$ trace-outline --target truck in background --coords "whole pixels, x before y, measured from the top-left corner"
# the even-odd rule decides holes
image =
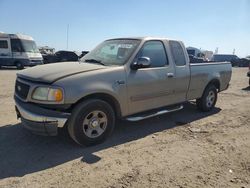
[[[212,59],[213,53],[212,51],[207,50],[203,50],[193,47],[187,47],[186,50],[187,48],[187,52],[190,56],[191,57],[195,59],[195,58],[199,58],[198,59],[200,58],[204,60],[205,61],[210,61]],[[197,62],[197,59],[193,62],[196,63],[201,61],[198,60]]]
[[[41,64],[43,64],[43,59],[41,54],[39,51],[33,38],[29,36],[20,34],[12,34],[0,33],[0,67],[3,66],[16,66],[18,70],[19,69],[23,69],[25,65],[26,66],[33,66]]]
[[[52,48],[48,46],[41,46],[37,48],[39,49],[39,50],[42,55],[53,54],[55,53],[55,48]]]

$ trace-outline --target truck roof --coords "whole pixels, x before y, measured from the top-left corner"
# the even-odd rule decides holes
[[[6,38],[19,39],[32,40],[34,39],[30,36],[21,34],[14,34],[0,33],[0,38]]]
[[[170,39],[163,37],[154,37],[147,36],[143,37],[125,37],[117,38],[107,39],[110,40],[126,40],[124,39],[131,40],[170,40]],[[173,40],[176,41],[180,41],[178,40]]]

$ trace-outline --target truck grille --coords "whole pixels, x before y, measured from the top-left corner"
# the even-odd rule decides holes
[[[28,84],[23,83],[18,80],[16,80],[15,89],[15,91],[16,95],[17,95],[21,98],[25,100],[27,98],[30,87]]]

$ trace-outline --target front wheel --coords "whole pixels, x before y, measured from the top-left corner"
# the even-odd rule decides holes
[[[196,100],[196,103],[199,110],[206,112],[211,111],[214,107],[216,103],[217,99],[217,90],[215,86],[213,85],[209,85],[205,90],[201,98]]]
[[[20,70],[24,68],[23,64],[20,62],[16,62],[16,66],[18,70]]]
[[[72,114],[68,122],[68,131],[71,138],[76,142],[81,145],[87,145],[85,146],[94,145],[103,142],[112,132],[114,128],[115,124],[115,114],[113,109],[107,102],[100,100],[96,99],[92,99],[83,102],[79,104],[73,109]]]

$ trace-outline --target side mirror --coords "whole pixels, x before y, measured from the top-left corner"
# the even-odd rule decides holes
[[[131,69],[136,70],[142,68],[146,68],[150,67],[151,64],[150,59],[149,57],[139,57],[137,61],[132,63],[131,65]]]

